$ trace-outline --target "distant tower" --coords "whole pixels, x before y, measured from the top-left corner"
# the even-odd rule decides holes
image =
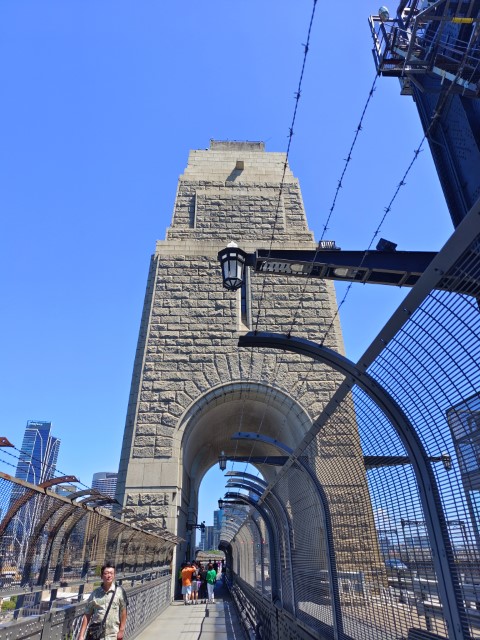
[[[224,513],[223,510],[215,510],[213,514],[214,539],[214,548],[217,548],[219,544],[223,518]]]
[[[233,240],[248,253],[258,248],[315,250],[317,246],[306,220],[299,183],[286,162],[285,153],[266,152],[262,142],[211,141],[210,148],[191,152],[185,172],[179,179],[172,221],[164,241],[158,242],[151,264],[136,355],[117,486],[117,499],[144,519],[163,526],[185,538],[198,519],[198,494],[203,475],[216,463],[222,450],[228,456],[257,456],[256,465],[265,479],[273,482],[279,467],[261,463],[265,456],[278,456],[278,450],[266,441],[251,442],[231,439],[239,431],[259,432],[271,442],[278,441],[293,449],[302,441],[343,376],[292,353],[249,351],[238,347],[238,337],[258,325],[263,330],[288,334],[295,316],[293,332],[344,353],[333,282],[248,273],[244,287],[233,294],[223,289],[217,253]],[[374,526],[357,426],[352,420],[342,424],[337,435],[324,443],[322,470],[329,479],[333,508],[340,514],[350,513],[362,501],[359,530],[350,540],[342,539],[346,570],[354,570],[375,537]],[[337,478],[339,458],[358,470],[347,478]],[[186,559],[189,550],[186,543],[177,548],[177,562]],[[325,544],[326,532],[318,531],[318,548]],[[219,485],[217,499],[224,493],[224,487]]]
[[[113,499],[115,496],[117,481],[118,474],[111,472],[98,472],[94,473],[92,481],[92,488],[96,489],[105,495]]]
[[[52,423],[44,421],[28,421],[26,427],[15,476],[17,478],[38,485],[54,477],[55,473],[60,444],[60,439],[51,435]],[[24,554],[26,550],[28,541],[40,513],[41,505],[38,498],[34,498],[19,510],[11,523],[11,535],[12,541],[17,551],[16,555],[19,565],[24,561]],[[23,494],[24,488],[13,486],[10,503],[13,504],[17,498]]]
[[[55,474],[56,466],[60,444],[60,439],[51,435],[52,422],[43,421],[28,421],[26,427],[16,472],[15,477],[22,480],[35,484],[39,484],[52,478]]]
[[[205,526],[205,532],[201,534],[203,542],[202,550],[207,551],[211,551],[217,549],[214,545],[215,531],[213,526]]]

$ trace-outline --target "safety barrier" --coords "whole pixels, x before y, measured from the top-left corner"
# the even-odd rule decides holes
[[[108,561],[116,566],[116,578],[132,589],[133,598],[129,616],[131,620],[140,620],[151,609],[158,610],[158,604],[169,601],[173,550],[180,539],[166,530],[147,531],[113,516],[111,510],[97,505],[113,502],[92,489],[77,491],[70,486],[68,492],[55,478],[38,487],[0,472],[0,597],[3,598],[0,625],[19,624],[22,619],[27,618],[25,624],[40,628],[39,615],[46,626],[62,627],[66,634],[74,622],[82,605],[69,606],[82,601],[100,580],[100,567]],[[145,591],[141,586],[138,597],[136,588],[148,579],[153,591]],[[137,600],[143,602],[135,614]],[[151,596],[156,598],[154,606],[150,601]],[[135,621],[135,627],[143,626]]]
[[[264,629],[264,638],[293,637],[282,626],[292,619],[301,632],[315,637],[401,640],[405,638],[480,638],[479,600],[480,586],[480,250],[480,206],[478,202],[356,365],[321,345],[304,340],[270,334],[250,334],[240,339],[240,346],[289,350],[312,359],[312,367],[330,367],[341,383],[333,385],[330,398],[321,414],[313,420],[309,435],[278,470],[276,479],[265,488],[258,480],[241,473],[230,485],[238,490],[226,493],[226,523],[222,533],[222,546],[231,562],[233,591],[244,592],[244,606]],[[243,511],[243,517],[229,520],[229,504]]]
[[[26,638],[33,640],[74,640],[78,635],[85,606],[85,601],[74,604],[56,601],[48,612],[37,615],[32,614],[27,617],[20,617],[16,620],[11,620],[9,625],[0,624],[0,640],[22,640]],[[171,575],[165,575],[155,580],[129,588],[128,584],[124,583],[129,601],[126,631],[126,636],[131,640],[138,636],[152,620],[156,617],[169,605],[171,598]]]

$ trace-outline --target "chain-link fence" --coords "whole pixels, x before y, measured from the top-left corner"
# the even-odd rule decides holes
[[[245,504],[246,520],[223,536],[240,583],[249,584],[258,599],[258,613],[267,599],[317,636],[361,639],[480,638],[480,254],[480,219],[479,206],[466,218],[374,342],[357,364],[325,354],[323,347],[291,338],[256,335],[243,344],[286,349],[304,354],[321,363],[329,362],[344,377],[304,442],[279,471],[277,478],[257,501],[249,493],[227,496]],[[266,590],[267,574],[272,594]]]
[[[173,551],[180,539],[167,531],[148,532],[115,517],[107,507],[94,506],[103,500],[92,490],[74,491],[61,496],[57,491],[65,492],[63,487],[52,482],[50,488],[33,485],[0,472],[0,595],[3,599],[2,610],[2,623],[26,615],[40,614],[61,602],[70,603],[81,600],[84,593],[92,590],[95,583],[100,584],[100,567],[108,561],[116,566],[116,578],[129,586],[146,579],[155,580],[171,574]]]

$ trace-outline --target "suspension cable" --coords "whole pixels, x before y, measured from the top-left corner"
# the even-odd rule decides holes
[[[285,156],[277,201],[276,202],[275,213],[269,247],[269,253],[271,252],[275,238],[284,187],[286,174],[288,166],[288,162],[295,126],[302,89],[303,81],[308,53],[309,53],[312,30],[318,0],[313,0],[313,4],[309,22],[305,44],[302,45],[304,50],[300,74],[297,89],[294,95],[295,100],[293,112],[288,134],[288,142]],[[260,318],[260,313],[262,309],[262,303],[265,294],[266,278],[264,278],[262,284],[259,297],[257,313],[254,323],[254,330],[257,332]],[[249,361],[248,379],[253,379],[254,353],[252,349]],[[245,406],[246,400],[244,397],[239,419],[240,432],[244,421]],[[233,455],[236,456],[238,452],[239,442],[236,441]],[[262,353],[261,376],[265,361],[265,357]],[[248,457],[251,458],[253,454],[254,444]],[[233,460],[231,466],[232,470],[236,464]],[[245,462],[245,469],[249,463]]]

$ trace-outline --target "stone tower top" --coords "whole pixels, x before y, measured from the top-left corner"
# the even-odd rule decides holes
[[[256,184],[264,187],[266,182],[279,187],[281,183],[298,184],[286,161],[286,152],[265,152],[265,142],[233,141],[221,141],[211,140],[209,149],[192,150],[189,155],[188,164],[180,180],[184,182],[204,182],[227,184]]]
[[[298,181],[287,164],[286,152],[266,152],[264,142],[210,140],[210,148],[190,151],[187,166],[179,181],[171,227],[167,230],[166,245],[156,245],[159,251],[168,251],[169,242],[194,241],[197,250],[202,242],[211,243],[213,253],[233,239],[241,239],[242,247],[247,251],[250,243],[258,245],[259,241],[268,247],[274,239],[283,246],[293,242],[296,248],[301,242],[305,248],[313,249],[313,234],[308,228]]]
[[[211,139],[210,142],[210,149],[236,150],[243,151],[265,151],[265,143],[260,141],[219,141]]]

